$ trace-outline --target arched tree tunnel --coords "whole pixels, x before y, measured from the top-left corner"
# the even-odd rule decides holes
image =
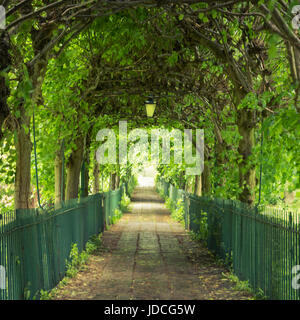
[[[3,1],[2,7],[6,12],[5,27],[0,30],[0,212],[37,208],[60,208],[63,203],[117,189],[133,175],[137,167],[142,168],[146,163],[132,156],[135,161],[127,162],[120,154],[129,150],[131,144],[141,140],[141,134],[135,142],[134,134],[128,145],[121,141],[120,123],[126,123],[128,131],[162,129],[168,131],[203,130],[204,138],[201,171],[196,174],[186,174],[190,167],[183,150],[180,161],[175,161],[175,141],[171,140],[169,162],[158,164],[157,168],[160,179],[191,195],[239,201],[249,208],[257,208],[261,205],[288,207],[292,210],[299,208],[300,68],[299,3],[295,1],[218,1],[174,0],[76,1],[72,0],[50,1],[13,1]],[[102,143],[107,145],[113,161],[100,162],[97,153]],[[156,108],[153,117],[146,116],[145,100],[155,98]],[[185,141],[182,134],[182,142],[192,144],[193,152],[197,149],[196,134]],[[111,141],[108,134],[102,141],[98,134],[104,130],[113,135]]]

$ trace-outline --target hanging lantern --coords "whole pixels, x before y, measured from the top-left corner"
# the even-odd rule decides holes
[[[156,107],[156,101],[151,97],[149,97],[147,101],[145,103],[147,115],[147,117],[153,117],[154,112]]]

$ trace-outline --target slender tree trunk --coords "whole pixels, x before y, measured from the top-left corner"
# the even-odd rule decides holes
[[[31,117],[26,112],[24,105],[24,101],[22,101],[19,106],[20,116],[18,123],[16,147],[17,159],[16,164],[15,187],[15,209],[24,208],[29,208],[31,189],[30,187],[31,183],[31,155],[32,145],[30,137],[30,123]],[[30,78],[33,84],[35,84],[31,97],[32,103],[35,104],[40,98],[41,82],[40,77],[37,84],[36,79],[39,75],[42,79],[45,72],[46,71],[41,69],[32,74],[30,72]]]
[[[79,180],[82,163],[83,159],[84,147],[84,137],[81,136],[76,139],[75,144],[77,148],[76,150],[73,150],[67,162],[67,167],[66,196],[66,200],[74,199],[78,197],[79,185]]]
[[[116,186],[116,173],[111,173],[110,184],[110,188],[111,190],[115,190]]]
[[[284,43],[286,44],[288,61],[289,61],[291,75],[294,83],[298,84],[298,88],[296,90],[295,105],[298,113],[300,113],[300,102],[299,104],[300,96],[300,49],[295,46],[293,46],[287,41]]]
[[[186,180],[186,192],[191,193],[193,193],[194,181],[190,181],[193,179],[189,179],[189,176]]]
[[[241,202],[247,203],[250,205],[254,203],[255,199],[255,183],[256,185],[255,177],[256,179],[255,170],[255,166],[249,163],[249,157],[251,156],[254,145],[254,118],[253,112],[254,111],[250,110],[243,109],[238,111],[238,128],[239,132],[242,137],[239,143],[238,152],[242,156],[242,160],[239,164],[239,179],[240,187],[242,191],[239,198]]]
[[[85,158],[84,175],[84,181],[83,196],[86,197],[89,195],[89,182],[90,178],[89,171],[89,167],[90,161],[86,158]]]
[[[202,174],[202,194],[205,195],[209,195],[211,192],[211,173],[210,168],[206,160],[205,160],[204,164],[204,168]]]
[[[204,152],[204,164],[203,171],[201,177],[201,194],[203,195],[207,195],[211,193],[211,173],[209,165],[209,161],[211,161],[209,154],[209,151],[205,149]]]
[[[31,155],[32,145],[30,137],[30,118],[25,113],[23,105],[20,109],[22,113],[19,123],[20,126],[17,131],[17,138],[15,143],[16,153],[16,165],[15,182],[15,186],[14,201],[15,209],[24,209],[30,207],[31,181]]]
[[[224,158],[224,154],[225,144],[221,136],[220,131],[219,133],[219,138],[217,134],[216,136],[218,137],[215,141],[215,160],[214,171],[214,175],[216,174],[218,178],[215,182],[216,183],[214,187],[215,190],[217,186],[219,188],[220,188],[224,187],[225,181],[225,171],[224,173],[225,168],[224,164],[226,163]],[[215,132],[220,130],[216,128]]]
[[[116,180],[115,189],[118,189],[120,186],[120,178],[119,174],[116,174]]]
[[[185,190],[186,186],[185,171],[183,171],[182,173],[181,171],[180,178],[180,189]]]
[[[118,164],[116,164],[116,174],[115,185],[115,189],[118,189],[120,186],[120,165]]]
[[[93,189],[93,194],[99,193],[100,187],[99,182],[100,184],[99,178],[100,180],[100,175],[99,164],[96,158],[96,152],[95,150],[94,157],[94,161],[93,174],[94,178]]]
[[[91,133],[89,132],[86,138],[85,150],[84,157],[84,183],[83,196],[86,197],[88,196],[89,192],[89,183],[90,177],[89,173],[90,161],[90,151],[91,137]]]
[[[196,174],[195,179],[194,194],[198,196],[201,196],[202,192],[202,186],[201,175],[197,175]]]
[[[55,205],[58,206],[61,202],[62,199],[64,202],[65,194],[65,181],[63,178],[63,183],[64,185],[62,187],[62,179],[64,174],[63,161],[64,154],[62,144],[61,147],[56,153],[55,160]]]

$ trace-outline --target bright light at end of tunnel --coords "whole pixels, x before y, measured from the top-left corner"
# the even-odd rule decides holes
[[[154,167],[150,166],[152,167],[148,167],[144,168],[142,172],[141,171],[137,178],[138,180],[138,185],[142,187],[154,187],[155,185],[155,177],[157,173]]]

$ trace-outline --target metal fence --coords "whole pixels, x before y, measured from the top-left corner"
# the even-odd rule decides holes
[[[280,209],[250,207],[238,201],[200,197],[190,194],[186,197],[187,209],[184,214],[187,228],[198,234],[199,238],[205,242],[209,250],[229,263],[240,280],[247,280],[255,291],[262,290],[268,299],[295,300],[300,300],[299,278],[300,264],[300,225],[299,213]],[[158,181],[157,187],[165,196],[170,197],[170,190],[175,187],[164,181]],[[297,269],[298,265],[298,274],[296,274]]]
[[[0,222],[0,300],[18,300],[38,298],[40,290],[49,290],[56,286],[66,273],[66,263],[69,257],[71,246],[76,243],[80,252],[85,249],[85,245],[91,236],[102,232],[106,225],[110,224],[115,213],[115,209],[119,207],[122,195],[128,186],[124,184],[120,189],[73,200],[63,203],[61,208],[44,211],[37,209],[16,210],[2,215]]]

